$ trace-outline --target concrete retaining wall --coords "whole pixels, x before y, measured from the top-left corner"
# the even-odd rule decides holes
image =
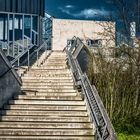
[[[12,67],[10,63],[2,51],[0,49],[0,110],[3,106],[3,105],[7,103],[9,99],[10,99],[16,94],[20,91],[21,81],[20,77],[18,75],[14,69]]]

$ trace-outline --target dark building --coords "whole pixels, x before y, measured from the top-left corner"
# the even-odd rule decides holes
[[[0,11],[3,12],[9,12],[18,13],[35,14],[43,16],[44,14],[44,0],[0,0]]]
[[[21,51],[30,46],[31,45],[38,45],[41,43],[42,33],[42,19],[44,16],[45,7],[45,3],[44,0],[0,0],[0,44],[7,53],[7,55],[13,56],[13,58],[15,54],[14,52],[16,48],[17,50],[17,46],[19,47]],[[4,45],[1,44],[6,44]]]

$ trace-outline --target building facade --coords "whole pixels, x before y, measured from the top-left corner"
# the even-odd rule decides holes
[[[8,55],[15,57],[16,53],[15,52],[16,49],[21,49],[19,50],[21,51],[25,50],[24,49],[32,44],[33,45],[38,45],[41,43],[42,33],[42,24],[41,22],[44,15],[45,7],[44,8],[45,3],[44,0],[0,0],[0,43],[2,44],[4,43],[5,44],[3,50],[7,52],[7,56]]]
[[[74,20],[56,19],[54,18],[52,21],[52,49],[55,50],[63,50],[65,46],[66,48],[67,42],[67,41],[71,40],[74,36],[78,37],[82,40],[88,45],[89,43],[93,45],[93,47],[115,47],[115,22],[99,21],[94,21],[78,20]]]

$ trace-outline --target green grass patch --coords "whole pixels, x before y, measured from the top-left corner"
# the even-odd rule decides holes
[[[118,136],[119,140],[140,140],[140,135],[131,134],[131,135],[123,133],[119,133]]]

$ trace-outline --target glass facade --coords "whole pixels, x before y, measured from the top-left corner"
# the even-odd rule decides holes
[[[47,43],[47,45],[49,46],[49,50],[50,48],[51,50],[52,42],[50,38],[51,36],[52,38],[52,22],[53,18],[51,17],[45,16],[43,20],[43,39],[46,40],[50,39],[49,40]]]
[[[10,56],[14,58],[21,52],[25,50],[27,47],[34,46],[38,46],[41,44],[42,38],[42,31],[41,29],[42,25],[42,20],[41,20],[44,15],[44,9],[45,7],[44,0],[0,0],[0,50],[1,48],[5,52],[7,56]]]
[[[6,53],[8,55],[13,57],[17,57],[15,56],[18,55],[17,51],[20,52],[24,51],[25,49],[31,45],[38,45],[38,16],[36,15],[26,15],[22,14],[8,13],[2,14],[4,13],[0,13],[0,43],[2,48]],[[5,45],[6,43],[8,45]],[[4,45],[2,45],[3,43]]]

